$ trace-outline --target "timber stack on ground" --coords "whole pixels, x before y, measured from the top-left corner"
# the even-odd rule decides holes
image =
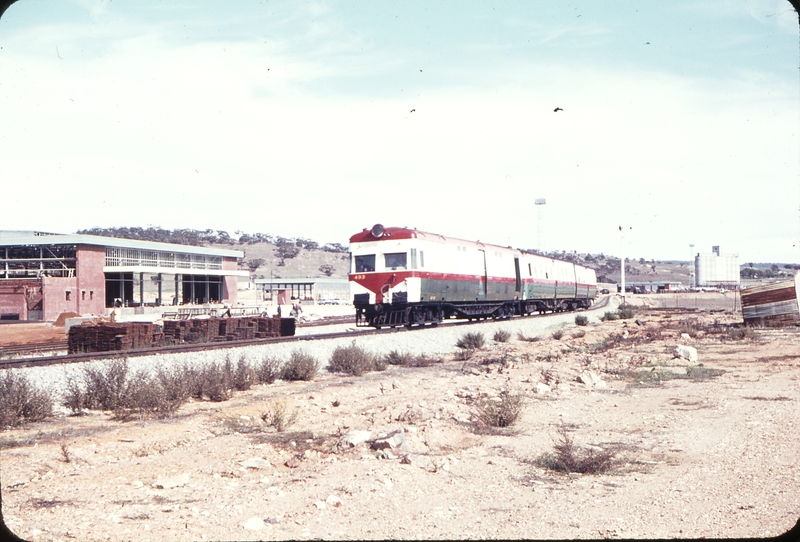
[[[186,343],[197,344],[226,341],[248,340],[284,336],[293,336],[295,332],[295,319],[275,317],[207,318],[184,320],[165,320],[163,326],[157,324],[136,322],[120,323],[87,323],[69,328],[68,353],[120,351],[159,347]]]
[[[800,324],[800,290],[798,286],[798,275],[793,280],[777,282],[758,286],[741,290],[742,310],[745,324],[755,326],[776,327]]]

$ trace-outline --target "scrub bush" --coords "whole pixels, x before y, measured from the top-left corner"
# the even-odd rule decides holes
[[[367,372],[379,370],[379,366],[385,367],[384,363],[379,364],[375,356],[371,353],[356,345],[344,347],[337,347],[333,352],[330,358],[328,367],[331,372],[340,372],[355,376],[360,376]]]
[[[52,401],[49,394],[29,382],[26,377],[17,374],[10,370],[4,370],[0,376],[0,427],[4,428],[22,425],[29,422],[40,421],[52,415]]]
[[[312,356],[299,350],[294,350],[291,354],[289,360],[286,362],[281,371],[281,380],[295,381],[300,380],[309,381],[314,379],[320,367],[319,361]]]
[[[470,332],[465,334],[457,341],[456,345],[458,348],[475,350],[480,349],[485,345],[485,337],[483,333],[479,332]]]

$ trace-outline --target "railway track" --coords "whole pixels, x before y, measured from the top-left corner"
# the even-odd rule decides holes
[[[34,356],[43,353],[67,349],[67,341],[0,347],[0,356],[15,355],[29,356],[7,359],[0,358],[0,369],[7,369],[56,365],[117,358],[122,356],[134,357],[163,354],[196,352],[212,349],[228,348],[279,343],[311,341],[349,337],[356,335],[370,335],[388,333],[415,332],[433,328],[434,326],[413,327],[409,329],[401,326],[395,328],[387,327],[380,330],[362,328],[355,332],[351,331],[313,334],[309,335],[233,341],[224,341],[195,344],[185,344],[133,350]],[[312,327],[345,323],[353,323],[353,317],[345,317],[304,323],[297,327]],[[488,322],[486,320],[447,322],[448,326],[465,326]],[[608,305],[608,297],[599,299],[592,309],[599,309]]]

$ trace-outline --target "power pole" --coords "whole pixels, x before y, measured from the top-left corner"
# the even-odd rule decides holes
[[[631,231],[632,227],[627,227],[619,226],[621,242],[621,289],[623,305],[625,304],[626,295],[625,274],[625,263],[624,248],[625,244],[624,242],[626,229]]]
[[[544,250],[543,213],[544,206],[546,203],[546,198],[538,198],[533,202],[538,208],[538,220],[537,243],[537,248],[541,254]]]

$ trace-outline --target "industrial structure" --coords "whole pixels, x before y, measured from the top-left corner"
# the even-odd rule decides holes
[[[694,264],[695,270],[695,287],[710,287],[732,289],[738,289],[740,285],[740,271],[737,255],[721,255],[719,246],[712,246],[712,253],[697,253]]]
[[[352,301],[350,293],[350,284],[348,279],[326,278],[305,278],[293,279],[276,278],[272,279],[259,279],[254,281],[259,292],[259,301],[267,301],[283,305],[292,303],[292,300],[298,300],[305,303],[316,304],[348,304]]]
[[[138,308],[217,303],[237,303],[237,276],[248,276],[246,271],[238,269],[238,260],[244,256],[241,251],[78,234],[54,234],[39,232],[5,232],[0,233],[0,320],[55,320],[63,313],[76,313],[82,315],[104,316],[117,306]]]
[[[779,326],[800,324],[800,284],[797,274],[792,280],[770,283],[741,290],[741,297],[743,317],[746,324],[753,326]]]

